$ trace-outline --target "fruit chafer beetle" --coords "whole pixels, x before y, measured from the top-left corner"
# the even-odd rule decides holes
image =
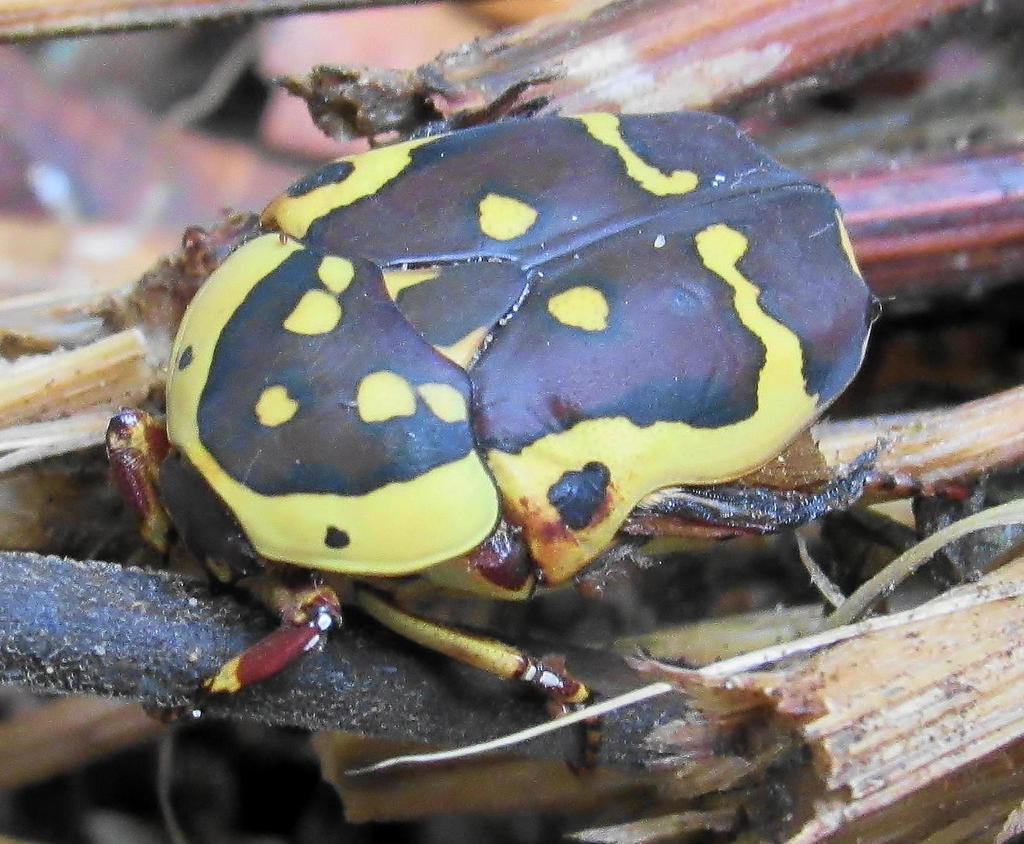
[[[110,424],[109,447],[118,481],[142,517],[149,541],[164,548],[171,522],[187,545],[224,581],[248,576],[273,563],[344,577],[348,598],[405,636],[501,675],[526,679],[563,704],[583,701],[588,691],[572,677],[503,643],[448,628],[403,610],[387,596],[387,580],[416,574],[459,588],[510,598],[567,581],[613,543],[625,519],[645,495],[672,484],[713,485],[735,480],[779,455],[841,393],[860,365],[875,304],[859,272],[834,199],[825,188],[772,161],[728,120],[704,112],[619,116],[599,113],[504,122],[378,148],[326,165],[271,202],[261,217],[262,232],[236,249],[200,289],[182,321],[171,355],[167,392],[167,436],[148,415],[126,410]],[[205,684],[210,691],[231,691],[275,672],[318,641],[338,614],[337,588],[310,579],[300,588],[269,590],[283,628],[233,660]]]

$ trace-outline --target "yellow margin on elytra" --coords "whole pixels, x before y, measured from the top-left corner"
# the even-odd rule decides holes
[[[608,113],[589,113],[576,116],[594,139],[616,151],[625,166],[627,175],[647,191],[658,196],[677,195],[688,193],[697,187],[698,177],[694,171],[676,170],[667,174],[642,160],[621,135],[619,116]]]
[[[623,416],[586,420],[565,431],[545,436],[514,454],[491,449],[485,456],[515,522],[526,525],[532,554],[543,570],[547,584],[562,583],[611,543],[613,536],[639,499],[653,490],[675,483],[702,484],[732,480],[775,456],[817,416],[817,396],[808,394],[803,374],[803,351],[796,333],[763,310],[758,300],[759,290],[736,266],[748,247],[747,237],[726,225],[715,224],[695,236],[696,248],[705,266],[733,289],[733,305],[741,321],[764,345],[765,359],[758,376],[755,411],[747,418],[716,428],[698,428],[682,422],[658,422],[641,427]],[[559,516],[546,497],[549,489],[566,471],[577,470],[589,461],[600,461],[609,468],[613,495],[600,521],[569,535],[543,531],[543,524],[558,524]],[[531,523],[542,529],[530,532]]]
[[[338,208],[346,206],[375,193],[402,173],[410,165],[412,150],[438,139],[431,137],[381,147],[338,159],[353,164],[353,170],[341,180],[320,186],[302,195],[293,197],[282,193],[263,210],[262,219],[265,224],[273,224],[286,233],[298,238],[304,237],[312,223]]]
[[[272,233],[258,238],[237,249],[201,288],[184,316],[170,359],[177,362],[183,349],[192,345],[193,359],[183,371],[172,366],[167,388],[168,432],[172,444],[181,450],[235,515],[256,551],[271,559],[350,574],[388,576],[411,573],[470,550],[490,534],[498,516],[497,492],[476,451],[408,481],[391,483],[360,496],[306,493],[271,496],[258,494],[227,474],[202,443],[198,428],[198,408],[220,334],[250,290],[303,246]],[[322,541],[329,525],[347,531],[352,542],[344,548],[330,548]],[[238,408],[239,413],[252,413],[252,408]]]

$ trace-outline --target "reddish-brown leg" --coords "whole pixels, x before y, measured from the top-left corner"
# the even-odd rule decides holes
[[[234,693],[245,687],[262,681],[280,672],[298,660],[306,653],[322,644],[328,632],[341,622],[339,598],[332,588],[324,586],[309,586],[301,588],[292,588],[279,584],[273,584],[259,595],[263,601],[281,614],[281,626],[225,663],[217,673],[203,682],[203,689],[210,693]]]
[[[158,489],[159,466],[167,456],[169,446],[165,428],[146,412],[134,409],[123,409],[110,420],[106,434],[106,448],[114,483],[120,494],[138,516],[142,535],[147,542],[162,553],[168,550],[170,523],[168,515],[160,501]]]
[[[340,600],[332,589],[322,586],[290,587],[264,577],[253,590],[265,604],[281,614],[281,626],[230,660],[213,676],[204,681],[203,689],[210,693],[233,692],[278,673],[322,642],[326,633],[340,622]],[[112,418],[107,428],[106,445],[114,482],[123,498],[140,518],[142,536],[162,553],[168,550],[171,521],[159,498],[158,477],[160,465],[168,455],[169,447],[165,430],[149,413],[127,408]]]

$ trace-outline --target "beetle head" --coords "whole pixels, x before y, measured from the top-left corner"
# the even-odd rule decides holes
[[[177,450],[172,450],[160,468],[160,484],[163,503],[188,550],[197,557],[217,580],[228,583],[258,572],[263,566],[263,562],[228,509],[197,470]]]

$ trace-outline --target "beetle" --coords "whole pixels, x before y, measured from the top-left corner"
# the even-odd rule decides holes
[[[417,642],[506,677],[523,678],[563,706],[584,702],[590,692],[566,672],[504,643],[446,627],[401,609],[387,594],[388,581],[417,575],[454,588],[514,599],[567,582],[613,543],[624,521],[644,495],[676,483],[719,488],[775,458],[829,406],[860,366],[875,310],[832,196],[825,188],[774,162],[725,117],[691,112],[622,116],[606,113],[501,122],[381,147],[327,164],[274,199],[263,212],[258,232],[232,252],[201,287],[184,316],[170,355],[166,431],[147,413],[124,410],[109,425],[108,446],[116,481],[142,518],[144,535],[158,548],[166,548],[170,526],[221,581],[249,578],[268,566],[342,576],[344,594],[314,577],[293,586],[267,586],[263,597],[282,614],[283,626],[205,681],[210,692],[230,692],[275,673],[317,643],[337,619],[342,597]]]

